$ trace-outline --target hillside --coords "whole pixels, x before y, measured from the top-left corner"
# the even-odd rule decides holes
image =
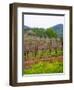
[[[56,25],[52,27],[51,28],[57,33],[58,37],[63,37],[63,24],[60,24]]]

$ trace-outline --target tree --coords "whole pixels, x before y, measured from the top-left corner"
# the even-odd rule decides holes
[[[57,38],[57,33],[51,28],[47,28],[46,33],[49,39],[50,38]]]
[[[32,28],[33,33],[34,32],[36,36],[42,38],[42,37],[46,37],[45,29],[43,28]]]

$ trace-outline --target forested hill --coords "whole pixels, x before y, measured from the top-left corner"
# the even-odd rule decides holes
[[[33,35],[40,36],[40,37],[43,37],[44,36],[44,37],[47,37],[47,34],[48,36],[52,37],[51,33],[54,34],[53,36],[56,37],[56,34],[57,34],[57,37],[63,37],[63,24],[57,24],[58,25],[52,26],[52,27],[48,27],[47,29],[44,29],[44,28],[38,28],[37,26],[36,28],[31,28],[31,27],[24,25],[24,30],[25,32],[29,32],[29,35],[30,33],[32,34],[33,31]],[[30,31],[30,32],[29,32]]]

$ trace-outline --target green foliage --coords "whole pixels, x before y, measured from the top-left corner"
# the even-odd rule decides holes
[[[55,31],[54,32],[52,28],[47,28],[46,33],[49,38],[57,38],[57,33]]]
[[[63,71],[63,62],[59,62],[56,60],[57,61],[52,63],[44,62],[40,62],[31,66],[33,67],[30,69],[24,70],[24,74],[34,74],[47,73],[62,73]]]
[[[57,33],[51,28],[47,28],[46,30],[43,28],[32,28],[32,30],[36,35],[37,36],[41,38],[41,37],[45,37],[46,39],[46,37],[51,38],[57,38]]]
[[[63,55],[63,51],[61,50],[57,50],[57,52],[56,54],[54,49],[52,52],[51,50],[51,54],[50,52],[51,56],[59,56]]]
[[[41,28],[32,28],[32,30],[36,35],[37,36],[41,38],[42,37],[46,37],[45,29]]]

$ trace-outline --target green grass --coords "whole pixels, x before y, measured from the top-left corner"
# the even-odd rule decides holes
[[[40,61],[39,63],[32,65],[32,68],[24,70],[24,74],[36,74],[49,73],[62,73],[63,71],[63,62],[58,62],[56,59],[56,62],[50,63],[46,62],[42,62]]]

